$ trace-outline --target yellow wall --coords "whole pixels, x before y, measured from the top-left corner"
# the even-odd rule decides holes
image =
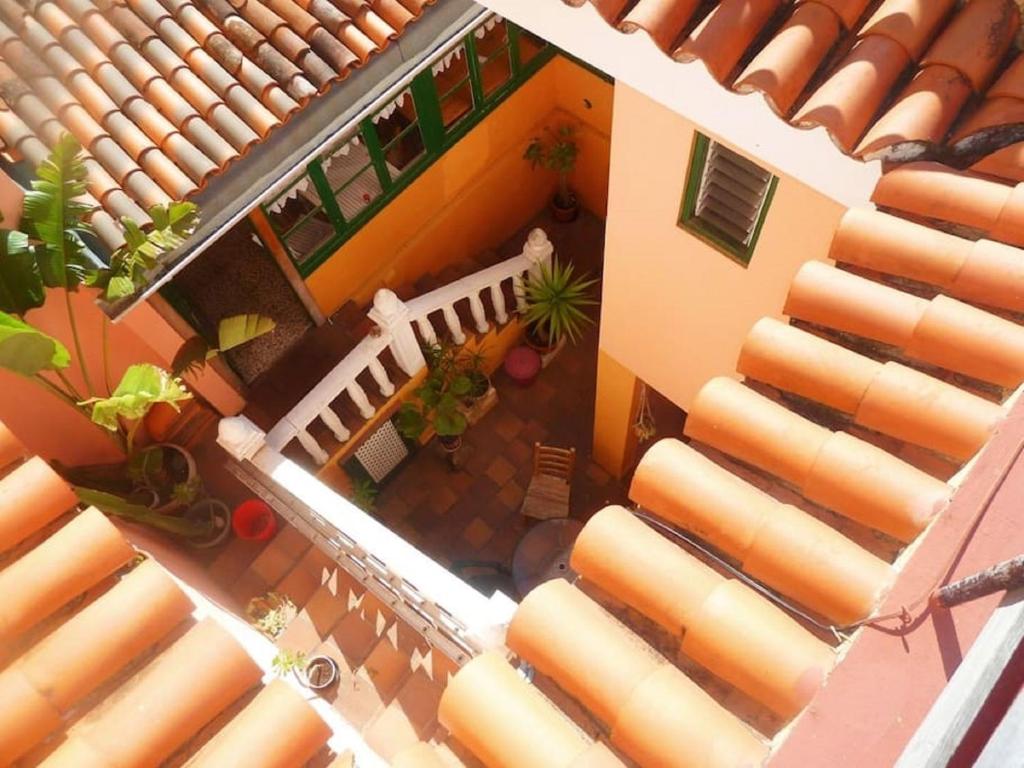
[[[602,350],[686,410],[699,389],[712,376],[734,374],[739,349],[750,327],[763,315],[780,316],[792,277],[801,264],[810,259],[825,259],[843,207],[788,177],[781,178],[748,269],[676,226],[695,129],[684,118],[620,83],[615,89],[609,208],[607,220],[600,342]]]
[[[562,57],[555,57],[401,193],[307,279],[307,285],[323,312],[329,316],[350,298],[367,305],[378,288],[385,286],[399,290],[411,286],[417,279],[501,244],[546,205],[554,190],[555,178],[544,170],[533,171],[521,156],[530,139],[539,134],[543,126],[573,120],[580,124],[580,156],[572,182],[584,205],[603,217],[606,206],[613,86]],[[593,106],[586,109],[584,98]]]
[[[595,461],[616,477],[622,477],[630,468],[635,458],[638,440],[633,430],[638,408],[638,379],[630,370],[606,353],[599,349],[597,371],[597,391],[595,404],[593,457]]]

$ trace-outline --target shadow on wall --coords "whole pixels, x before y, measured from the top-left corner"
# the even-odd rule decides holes
[[[556,178],[546,171],[535,171],[521,158],[527,144],[547,126],[573,120],[579,127],[580,157],[571,181],[584,206],[603,219],[606,214],[613,85],[558,55],[427,170],[307,279],[307,284],[323,312],[329,316],[348,300],[367,305],[378,288],[385,285],[399,291],[425,274],[437,272],[481,252],[497,247],[540,211],[554,193]]]

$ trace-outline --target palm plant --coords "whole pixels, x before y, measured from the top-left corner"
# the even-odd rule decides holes
[[[590,295],[590,288],[597,283],[596,279],[574,275],[574,267],[571,263],[563,265],[557,259],[549,265],[541,262],[536,273],[532,273],[524,285],[523,295],[526,305],[523,315],[533,334],[549,346],[556,346],[564,337],[575,344],[581,336],[584,326],[593,322],[583,309],[597,303]]]

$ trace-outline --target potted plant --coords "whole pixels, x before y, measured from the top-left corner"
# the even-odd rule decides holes
[[[419,440],[428,427],[432,427],[444,449],[451,455],[461,447],[462,437],[469,423],[458,407],[460,400],[469,393],[472,383],[460,364],[456,351],[450,345],[431,345],[424,350],[428,365],[428,372],[424,381],[414,392],[415,400],[403,404],[398,412],[396,425],[400,433],[408,439]]]
[[[299,682],[314,690],[321,690],[327,688],[335,682],[338,676],[339,668],[337,662],[331,657],[319,654],[308,658],[304,652],[284,649],[279,651],[275,656],[272,662],[273,671],[280,676],[284,676],[290,673],[294,675]]]
[[[202,546],[225,538],[229,528],[230,512],[225,505],[204,499],[194,460],[184,447],[165,443],[142,447],[138,446],[139,429],[149,412],[158,404],[175,410],[191,396],[180,379],[181,373],[219,352],[271,330],[274,321],[251,314],[225,319],[216,349],[190,340],[176,358],[182,364],[172,373],[148,362],[129,366],[115,387],[111,382],[106,318],[102,336],[102,379],[86,365],[70,294],[84,285],[95,287],[108,302],[130,298],[143,284],[161,254],[182,245],[198,224],[198,213],[193,203],[178,202],[150,207],[151,227],[145,231],[131,219],[123,218],[125,243],[111,255],[109,266],[98,267],[84,242],[93,233],[87,219],[92,209],[80,201],[86,191],[86,169],[81,148],[73,137],[65,133],[39,168],[25,199],[19,229],[0,230],[0,367],[28,379],[90,420],[115,442],[127,459],[113,466],[64,469],[84,500],[107,513],[152,526]],[[40,307],[57,292],[63,295],[75,354],[24,319],[28,310]],[[73,365],[80,371],[84,393],[64,373]]]
[[[568,177],[575,167],[579,151],[576,136],[577,130],[574,125],[566,123],[554,129],[548,126],[545,130],[545,137],[536,137],[531,140],[524,153],[524,157],[534,169],[541,167],[557,173],[558,187],[551,204],[554,218],[561,222],[571,222],[577,218],[579,211],[578,199],[569,186]]]
[[[462,357],[464,365],[464,375],[470,380],[470,387],[466,395],[465,402],[469,406],[486,396],[491,388],[491,381],[484,369],[487,361],[483,348],[464,353]]]
[[[563,265],[556,259],[550,265],[541,263],[536,273],[530,275],[524,285],[523,296],[526,305],[523,316],[527,325],[526,334],[527,344],[543,355],[551,353],[566,339],[575,344],[580,337],[584,326],[593,322],[583,309],[598,303],[590,296],[590,288],[597,283],[596,279],[574,275],[574,266],[570,264]]]
[[[276,640],[284,631],[297,614],[297,608],[289,597],[276,592],[269,592],[262,596],[252,598],[246,606],[246,614],[255,628],[271,640]]]

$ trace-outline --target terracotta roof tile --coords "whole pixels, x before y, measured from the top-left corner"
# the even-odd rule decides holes
[[[235,638],[211,618],[190,627],[195,606],[169,574],[151,557],[129,569],[127,565],[137,554],[119,530],[96,508],[74,513],[76,498],[67,485],[39,457],[22,461],[26,451],[9,430],[0,423],[0,560],[0,588],[5,596],[0,612],[0,759],[4,765],[24,763],[59,768],[106,768],[112,765],[157,765],[190,739],[195,751],[209,738],[199,730],[260,680],[261,670]],[[215,755],[212,765],[232,763],[280,768],[303,763],[323,746],[332,732],[300,694],[279,680],[261,692],[219,731],[196,765]],[[84,606],[75,599],[88,593]],[[164,647],[155,657],[154,646]]]
[[[645,29],[665,52],[683,63],[698,58],[723,85],[741,93],[760,91],[774,111],[801,127],[824,126],[842,151],[871,159],[899,141],[919,141],[937,144],[953,141],[948,132],[963,119],[962,111],[977,102],[977,94],[988,100],[956,133],[961,137],[980,128],[1014,123],[1016,107],[988,102],[1007,97],[1024,100],[1024,65],[1020,56],[1010,64],[1007,59],[1021,24],[1021,12],[1014,0],[973,0],[965,4],[950,0],[798,0],[789,9],[774,0],[719,0],[702,4],[692,0],[644,0],[631,4],[615,0],[589,0],[609,23],[625,33]],[[1015,181],[1024,180],[1024,146],[1024,142],[991,153],[973,167],[979,172]],[[706,14],[695,22],[694,14],[710,6]],[[588,0],[561,0],[572,6]],[[789,14],[779,26],[778,13]],[[748,62],[737,74],[737,63]]]
[[[885,36],[871,35],[859,41],[822,86],[816,90],[794,117],[794,122],[803,127],[820,125],[826,127],[839,146],[846,152],[851,152],[911,61],[902,45]]]
[[[300,104],[341,78],[398,35],[427,3],[379,0],[375,3],[313,0],[199,0],[171,0],[44,0],[26,5],[0,0],[0,125],[0,140],[38,164],[65,129],[74,133],[89,151],[89,191],[105,212],[94,217],[100,236],[113,248],[123,240],[115,218],[126,215],[148,223],[143,209],[157,202],[191,197],[212,176],[222,171],[299,109]]]
[[[713,756],[721,765],[757,765],[767,756],[766,745],[670,662],[647,649],[643,641],[570,583],[557,578],[535,589],[523,600],[509,627],[507,645],[544,675],[550,677],[611,728],[611,743],[642,766],[671,765],[687,751]],[[602,675],[592,674],[600,668]]]

